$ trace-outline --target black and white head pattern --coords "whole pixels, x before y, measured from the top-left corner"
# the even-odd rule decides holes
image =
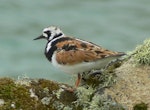
[[[58,28],[54,26],[49,26],[51,27],[48,27],[43,30],[43,34],[42,35],[49,41],[50,41],[55,38],[59,37],[63,37],[64,35],[64,33]]]

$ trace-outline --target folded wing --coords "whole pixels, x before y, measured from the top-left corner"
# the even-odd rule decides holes
[[[57,49],[56,59],[59,64],[67,64],[71,65],[76,64],[83,62],[89,62],[97,60],[103,58],[105,58],[113,56],[121,56],[125,54],[120,52],[115,52],[105,49],[90,42],[85,41],[77,39],[69,39],[71,40],[62,41],[64,42],[57,43],[58,51]]]

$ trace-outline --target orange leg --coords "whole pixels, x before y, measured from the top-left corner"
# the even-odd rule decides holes
[[[75,87],[76,89],[78,87],[80,83],[82,78],[81,74],[78,73],[78,79],[76,80]]]
[[[74,88],[64,88],[69,92],[74,92],[77,88],[79,85],[81,81],[82,77],[79,73],[78,76],[78,77],[76,81],[75,86]]]

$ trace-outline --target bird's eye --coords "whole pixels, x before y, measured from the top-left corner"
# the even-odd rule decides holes
[[[44,33],[48,35],[49,38],[51,36],[51,32],[49,31],[45,31]]]

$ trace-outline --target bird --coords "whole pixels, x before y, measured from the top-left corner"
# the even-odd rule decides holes
[[[123,52],[117,52],[106,49],[102,47],[91,42],[70,36],[65,35],[61,29],[55,26],[50,26],[45,28],[44,27],[42,34],[34,39],[34,40],[45,39],[47,40],[47,43],[45,49],[45,55],[47,59],[51,62],[53,66],[67,73],[72,74],[77,74],[77,80],[76,80],[74,89],[76,89],[79,85],[81,81],[82,77],[82,73],[94,69],[100,69],[105,67],[109,62],[122,56],[126,54]]]

